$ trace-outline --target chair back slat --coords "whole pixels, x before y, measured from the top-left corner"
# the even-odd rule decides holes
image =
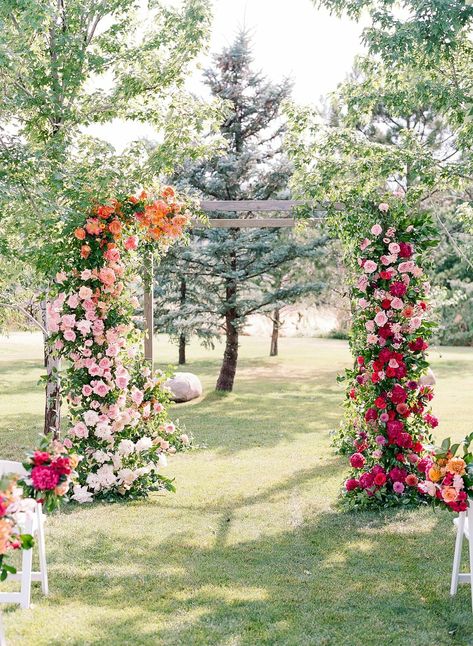
[[[23,466],[20,462],[8,460],[0,460],[0,477],[10,474],[21,476],[23,476],[27,473]]]

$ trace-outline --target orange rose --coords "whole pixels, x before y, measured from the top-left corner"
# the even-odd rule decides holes
[[[450,503],[455,501],[458,495],[456,490],[452,487],[446,487],[441,491],[442,498],[446,503]]]
[[[433,465],[429,470],[428,474],[428,478],[433,482],[435,482],[439,481],[442,475],[441,470],[437,465]]]
[[[115,219],[110,222],[108,226],[109,230],[114,236],[118,236],[121,234],[122,226],[119,220]]]
[[[75,229],[74,234],[76,238],[80,240],[84,240],[86,236],[86,231],[82,228],[79,227]]]
[[[97,208],[97,215],[102,218],[105,219],[109,218],[111,214],[113,214],[114,210],[115,210],[114,206],[102,205]]]
[[[87,259],[89,256],[91,252],[91,249],[89,245],[82,245],[81,250],[81,257],[85,259]]]
[[[462,458],[458,457],[453,457],[446,463],[446,468],[448,472],[453,474],[464,475],[465,471],[466,463]]]

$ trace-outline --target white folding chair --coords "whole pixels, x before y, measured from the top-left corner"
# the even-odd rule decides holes
[[[456,536],[450,593],[452,597],[456,594],[459,583],[470,583],[471,589],[471,593],[472,611],[473,609],[473,504],[470,499],[468,508],[465,512],[460,512],[457,518],[453,521],[456,528]],[[461,560],[463,540],[465,537],[468,541],[470,569],[469,573],[460,573]],[[470,519],[472,526],[472,532],[470,532]]]
[[[31,601],[31,587],[32,581],[40,581],[43,594],[48,596],[48,581],[44,531],[44,516],[41,503],[34,501],[34,513],[30,514],[22,513],[23,517],[19,522],[21,533],[30,534],[35,537],[35,543],[38,547],[40,570],[36,572],[32,570],[33,560],[33,549],[22,550],[22,570],[14,574],[9,574],[8,579],[21,581],[21,588],[19,592],[0,592],[0,603],[18,603],[23,608],[29,608]],[[27,473],[21,463],[7,460],[0,460],[0,477],[9,474],[17,475],[21,477]]]

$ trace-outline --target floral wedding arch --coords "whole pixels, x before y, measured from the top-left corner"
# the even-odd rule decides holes
[[[154,249],[164,253],[167,247],[180,237],[189,221],[189,212],[172,187],[165,187],[156,195],[120,196],[106,203],[94,206],[80,226],[71,231],[65,242],[65,268],[56,275],[56,293],[48,305],[48,325],[55,354],[67,361],[62,383],[68,405],[68,426],[63,444],[80,458],[72,498],[79,502],[88,502],[94,498],[107,499],[142,496],[155,489],[173,487],[172,482],[161,474],[167,455],[189,445],[189,438],[168,417],[169,396],[163,385],[166,375],[160,371],[154,372],[143,356],[143,334],[136,325],[134,316],[138,302],[132,291],[136,281],[142,255]]]

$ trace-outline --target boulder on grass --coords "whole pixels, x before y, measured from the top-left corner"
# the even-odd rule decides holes
[[[436,384],[436,380],[435,375],[431,368],[428,368],[428,370],[426,374],[422,376],[419,380],[419,384],[422,386],[432,386]]]
[[[178,403],[186,402],[201,396],[203,391],[202,385],[198,377],[192,373],[184,372],[176,372],[173,377],[167,380],[164,385],[171,393],[171,400]]]

